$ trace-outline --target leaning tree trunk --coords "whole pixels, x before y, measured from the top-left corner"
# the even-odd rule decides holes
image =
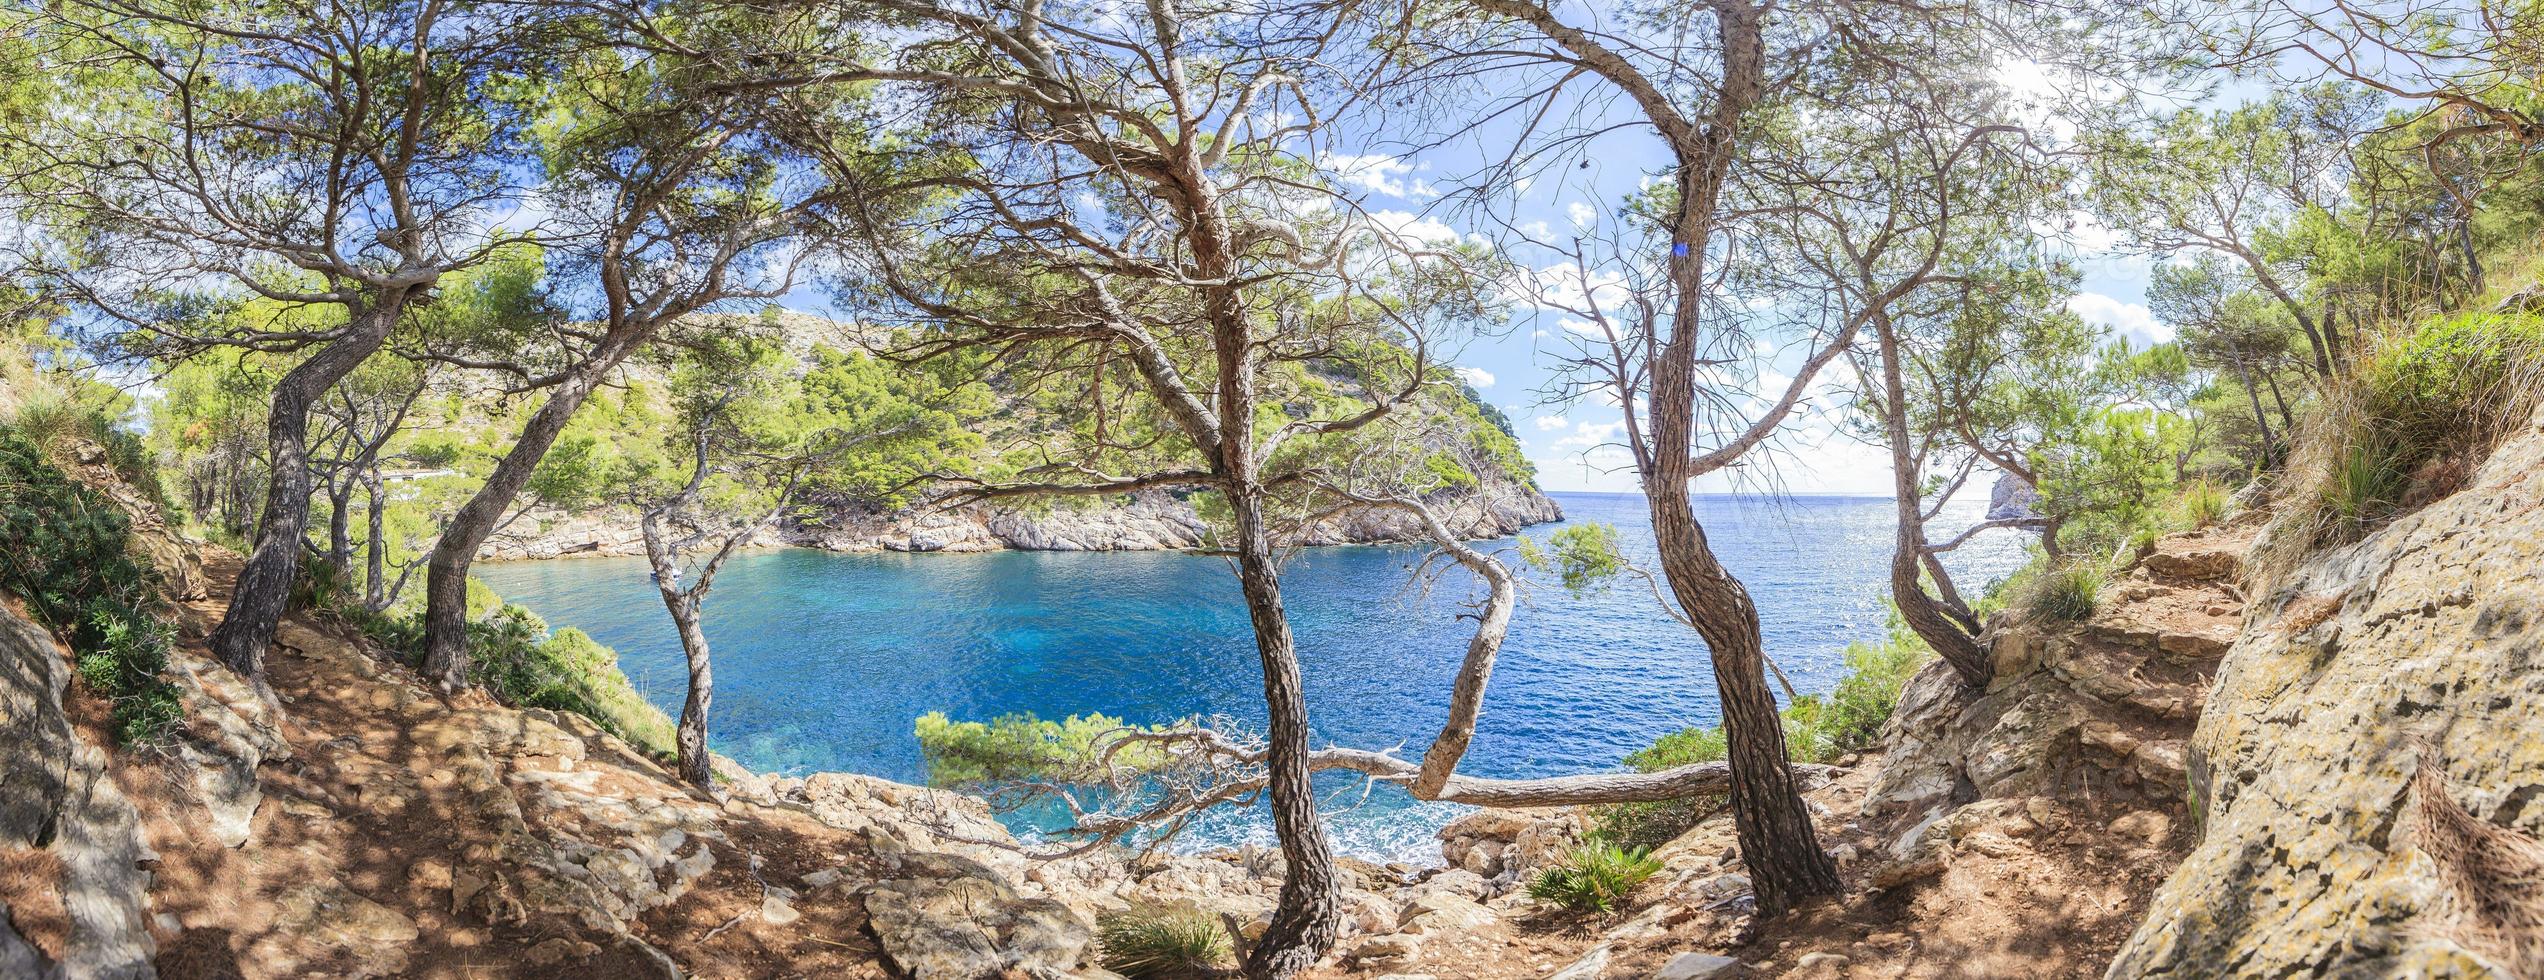
[[[468,573],[476,555],[535,472],[541,461],[601,379],[643,338],[620,336],[605,339],[589,360],[557,385],[477,492],[453,516],[435,545],[427,567],[424,674],[448,689],[461,685],[468,667],[466,627]]]
[[[1880,352],[1886,407],[1886,430],[1892,453],[1895,505],[1897,513],[1891,571],[1892,597],[1902,618],[1970,687],[1983,689],[1992,678],[1993,663],[1969,629],[1952,619],[1926,590],[1923,579],[1928,568],[1921,478],[1922,464],[1909,431],[1907,398],[1896,334],[1887,318],[1876,314],[1873,322]],[[1934,576],[1949,590],[1949,579],[1939,563],[1931,563]]]
[[[687,692],[676,729],[677,769],[681,779],[702,791],[712,792],[712,767],[706,739],[713,684],[709,646],[700,621],[698,601],[683,594],[677,586],[666,584],[661,590],[665,604],[674,621],[684,650],[689,674]],[[657,569],[668,567],[667,563],[657,563]]]
[[[1761,916],[1779,915],[1805,898],[1836,893],[1841,886],[1833,863],[1821,848],[1791,768],[1780,716],[1765,677],[1763,643],[1757,611],[1747,589],[1715,559],[1683,487],[1653,486],[1648,491],[1661,564],[1673,594],[1707,643],[1720,699],[1730,767],[1729,797],[1741,856],[1752,880]]]
[[[298,572],[302,538],[307,534],[312,489],[307,447],[309,411],[319,397],[383,346],[403,303],[403,293],[391,293],[374,310],[355,310],[345,333],[287,372],[276,384],[268,423],[269,475],[265,505],[252,551],[239,573],[227,612],[208,640],[212,651],[229,667],[263,689],[263,657],[276,632]]]
[[[1309,765],[1308,719],[1295,643],[1286,615],[1258,488],[1238,487],[1228,494],[1235,517],[1238,573],[1258,644],[1269,723],[1267,760],[1269,800],[1287,868],[1276,912],[1245,966],[1246,975],[1259,980],[1291,977],[1312,967],[1338,940],[1341,914],[1337,876],[1329,843],[1318,815]]]

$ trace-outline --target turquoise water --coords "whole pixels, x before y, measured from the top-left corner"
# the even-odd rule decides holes
[[[839,554],[792,549],[736,557],[718,579],[706,609],[717,677],[712,743],[760,772],[853,771],[913,782],[925,779],[911,721],[931,709],[965,720],[1029,711],[1048,718],[1095,711],[1147,723],[1215,713],[1260,723],[1260,675],[1240,595],[1226,560],[1178,553]],[[1523,777],[1609,769],[1660,734],[1718,719],[1714,686],[1700,639],[1659,613],[1639,580],[1578,597],[1549,582],[1528,587],[1495,672],[1477,737],[1460,771],[1482,776]],[[1434,734],[1471,626],[1453,618],[1474,594],[1462,570],[1422,590],[1408,586],[1419,548],[1354,546],[1301,550],[1283,572],[1318,743],[1419,751]],[[1880,636],[1893,514],[1887,499],[1698,497],[1699,513],[1722,560],[1746,581],[1760,607],[1768,649],[1802,691],[1825,691],[1841,677],[1846,643]],[[651,701],[676,714],[686,676],[676,637],[639,558],[486,564],[478,572],[495,590],[559,626],[576,625],[619,651],[625,671]],[[1430,832],[1458,811],[1338,778],[1328,799],[1338,845],[1360,856],[1437,858]],[[1571,520],[1614,523],[1629,555],[1650,568],[1652,545],[1644,502],[1636,495],[1554,494]],[[1995,531],[1951,561],[1965,587],[1975,589],[2021,563],[2019,539]],[[1269,839],[1268,821],[1253,812],[1230,811],[1187,834],[1194,846]],[[1975,522],[1976,502],[1948,516]]]

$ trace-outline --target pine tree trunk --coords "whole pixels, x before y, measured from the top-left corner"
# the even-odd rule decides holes
[[[299,570],[299,556],[308,525],[312,488],[307,448],[309,410],[318,398],[382,347],[399,314],[405,294],[398,292],[384,296],[376,309],[354,311],[346,333],[291,369],[276,384],[268,423],[269,475],[265,504],[252,552],[239,573],[227,612],[208,640],[212,651],[225,665],[264,689],[263,658],[277,630]]]
[[[427,567],[424,674],[447,688],[460,687],[467,670],[467,580],[474,558],[532,476],[550,448],[602,378],[643,338],[609,338],[580,369],[559,383],[525,425],[513,445],[477,492],[455,513],[435,545]]]
[[[1308,765],[1308,721],[1300,670],[1257,489],[1229,493],[1236,524],[1238,572],[1257,640],[1269,713],[1268,797],[1287,868],[1275,915],[1245,965],[1245,975],[1256,980],[1280,980],[1307,970],[1338,942],[1341,913],[1337,877],[1329,842],[1319,818]]]
[[[1721,566],[1711,551],[1684,490],[1655,485],[1647,491],[1663,569],[1674,596],[1695,623],[1710,650],[1729,750],[1731,784],[1729,796],[1742,861],[1752,880],[1760,916],[1776,916],[1811,897],[1836,893],[1841,886],[1833,863],[1821,848],[1788,763],[1789,755],[1778,710],[1766,681],[1762,638],[1756,609],[1744,586]]]
[[[1926,568],[1924,516],[1921,482],[1922,461],[1913,448],[1907,420],[1909,411],[1896,333],[1886,316],[1875,315],[1873,322],[1880,352],[1886,407],[1886,434],[1891,446],[1897,519],[1891,565],[1891,585],[1894,604],[1903,619],[1970,687],[1983,689],[1992,678],[1993,662],[1971,633],[1946,615],[1923,585]],[[1949,580],[1938,563],[1933,574],[1948,587]]]
[[[365,606],[374,611],[386,608],[386,577],[384,496],[382,480],[377,468],[373,467],[366,474],[364,482],[367,502],[366,513],[366,561]]]
[[[688,687],[676,730],[677,766],[681,778],[702,791],[712,791],[711,761],[706,742],[708,715],[712,697],[712,674],[708,642],[701,626],[696,604],[685,600],[675,601],[666,597],[683,646],[688,668]]]
[[[331,477],[328,493],[330,511],[328,527],[329,543],[326,558],[340,589],[353,582],[351,565],[352,553],[350,505],[353,487],[350,478],[338,483]]]

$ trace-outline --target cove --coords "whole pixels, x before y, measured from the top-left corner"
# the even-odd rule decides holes
[[[789,548],[737,557],[719,577],[706,612],[717,664],[713,747],[760,772],[852,771],[915,783],[926,779],[911,723],[928,710],[971,721],[1023,711],[1051,718],[1097,711],[1141,724],[1214,714],[1260,726],[1260,676],[1242,598],[1225,559],[1169,552],[919,554],[845,554]],[[1579,597],[1546,580],[1527,585],[1493,678],[1478,735],[1460,771],[1503,778],[1607,770],[1663,733],[1718,720],[1710,668],[1699,637],[1661,614],[1642,581],[1631,578]],[[1283,571],[1317,742],[1418,753],[1436,732],[1471,625],[1455,618],[1474,597],[1467,573],[1455,569],[1423,590],[1409,575],[1427,549],[1409,546],[1343,546],[1297,550]],[[1723,562],[1746,581],[1762,614],[1767,649],[1802,692],[1827,691],[1842,676],[1845,645],[1882,636],[1893,508],[1882,498],[1698,496],[1698,511]],[[637,558],[483,564],[477,573],[499,593],[559,626],[578,626],[619,652],[624,671],[653,704],[677,713],[685,675],[676,637]],[[1414,802],[1399,790],[1335,778],[1325,801],[1338,848],[1369,859],[1437,859],[1430,833],[1463,808]],[[1637,564],[1654,567],[1645,502],[1637,495],[1556,493],[1570,521],[1610,522]],[[1950,557],[1956,577],[1973,592],[2022,563],[2021,538],[1994,531]],[[1187,847],[1271,841],[1268,819],[1256,811],[1223,811],[1186,832]],[[1983,502],[1953,503],[1939,529],[1977,521]],[[1049,817],[1025,812],[1009,818],[1028,832]]]

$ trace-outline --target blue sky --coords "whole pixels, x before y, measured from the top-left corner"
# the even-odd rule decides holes
[[[1630,462],[1614,441],[1622,430],[1619,411],[1592,398],[1549,404],[1550,384],[1568,346],[1561,342],[1564,315],[1525,305],[1508,331],[1474,339],[1455,358],[1463,376],[1509,416],[1548,490],[1639,491]],[[1824,376],[1807,406],[1775,441],[1764,472],[1720,473],[1698,482],[1699,493],[1771,488],[1791,493],[1890,495],[1891,479],[1887,450],[1846,435],[1838,425],[1848,412],[1843,379]],[[1388,148],[1401,142],[1378,139],[1358,148],[1341,139],[1326,158],[1361,197],[1363,206],[1384,219],[1441,224],[1436,233],[1460,230],[1437,204],[1441,185],[1484,164],[1511,136],[1508,123],[1490,122],[1455,140],[1401,155]],[[1667,164],[1665,154],[1649,126],[1624,126],[1610,131],[1521,190],[1509,214],[1515,225],[1539,222],[1561,234],[1566,226],[1591,227]],[[2070,308],[2141,345],[2170,339],[2172,330],[2153,319],[2144,301],[2152,260],[2123,252],[2115,236],[2081,215],[2072,228],[2060,231],[2057,247],[2077,263],[2083,278]],[[1763,357],[1753,371],[1756,387],[1779,393],[1808,351],[1796,348]],[[2017,91],[2046,98],[2066,94],[2038,71],[2008,67],[1999,78]],[[1552,254],[1512,256],[1531,265],[1553,262]],[[2042,116],[2039,124],[2060,129],[2059,121]]]

